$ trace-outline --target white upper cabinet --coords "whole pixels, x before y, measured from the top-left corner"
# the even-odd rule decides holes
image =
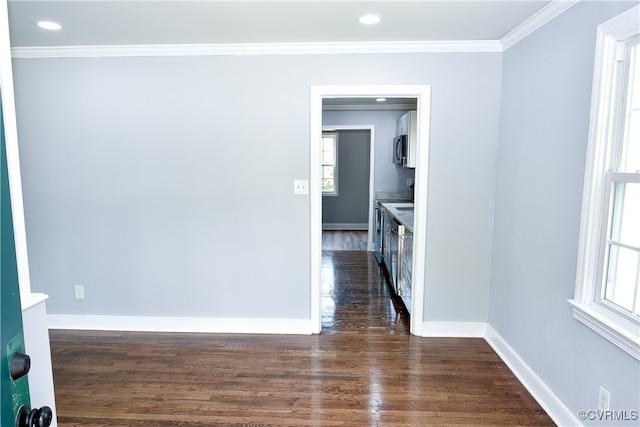
[[[407,140],[406,157],[403,162],[403,166],[409,168],[415,168],[416,164],[417,148],[417,112],[415,109],[404,114],[397,120],[396,125],[397,135],[407,135]]]

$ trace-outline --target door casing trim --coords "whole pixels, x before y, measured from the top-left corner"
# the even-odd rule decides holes
[[[310,175],[309,183],[310,215],[310,308],[312,333],[320,333],[322,328],[321,321],[321,291],[322,273],[321,269],[322,253],[322,209],[321,168],[322,98],[377,97],[417,98],[418,119],[417,134],[418,141],[415,186],[414,234],[411,321],[410,330],[413,335],[422,335],[424,311],[426,247],[428,184],[429,146],[431,95],[431,85],[313,85],[310,89]]]

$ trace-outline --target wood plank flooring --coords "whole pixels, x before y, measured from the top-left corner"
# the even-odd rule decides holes
[[[99,332],[54,330],[50,332],[59,426],[118,426],[137,427],[242,425],[254,426],[553,426],[550,419],[483,339],[420,338],[408,334],[408,316],[389,298],[387,284],[370,252],[328,251],[323,253],[323,332],[313,336]]]
[[[322,250],[334,250],[367,251],[367,246],[368,232],[365,230],[322,230]]]

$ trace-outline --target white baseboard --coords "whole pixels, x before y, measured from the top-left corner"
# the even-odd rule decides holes
[[[50,314],[47,317],[49,329],[109,330],[116,331],[230,333],[273,334],[312,334],[311,320],[306,319],[253,319],[166,317],[61,315]],[[558,426],[584,426],[580,421],[542,380],[489,324],[482,322],[424,322],[421,337],[457,337],[484,338],[523,385]]]
[[[421,337],[455,337],[484,338],[523,385],[558,426],[584,426],[579,420],[544,382],[488,323],[480,322],[423,322]]]
[[[487,324],[485,339],[494,350],[529,392],[540,405],[558,426],[583,426],[580,420],[571,411],[546,384],[526,363],[491,326]]]
[[[322,223],[322,230],[346,230],[344,231],[353,230],[368,230],[368,223]]]
[[[307,335],[312,333],[311,321],[307,319],[251,319],[229,318],[161,317],[133,316],[105,316],[83,315],[61,315],[49,314],[47,317],[49,329],[69,329],[92,330],[162,332],[231,333],[277,334],[303,334]]]
[[[472,337],[481,338],[485,337],[486,328],[487,324],[483,322],[423,322],[421,337]]]

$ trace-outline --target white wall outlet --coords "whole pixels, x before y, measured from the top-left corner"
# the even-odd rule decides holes
[[[74,289],[75,299],[81,300],[85,298],[84,293],[84,289],[83,285],[74,285]]]
[[[308,180],[294,180],[294,195],[305,195],[309,193],[308,184]]]
[[[598,410],[604,411],[608,411],[610,408],[610,392],[609,392],[601,386],[599,386],[598,401]]]

